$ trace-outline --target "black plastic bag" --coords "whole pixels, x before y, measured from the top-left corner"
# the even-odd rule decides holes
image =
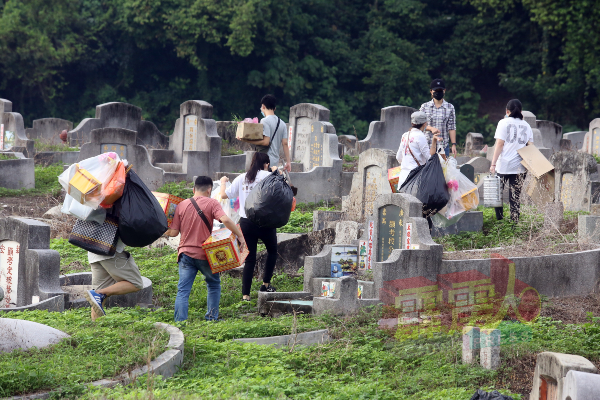
[[[119,216],[119,236],[125,245],[133,247],[144,247],[151,244],[163,235],[168,230],[168,225],[167,218],[158,201],[148,188],[134,171],[131,169],[127,175],[123,195],[114,204],[115,213]]]
[[[433,216],[447,204],[450,198],[442,168],[438,155],[436,154],[429,158],[425,165],[418,167],[411,171],[407,178],[400,188],[398,192],[412,195],[423,203],[423,216],[428,217]]]
[[[273,171],[273,173],[261,181],[253,188],[245,202],[245,210],[247,218],[261,228],[280,228],[288,223],[291,212],[294,193],[286,181],[283,175]]]
[[[482,390],[477,390],[477,392],[472,396],[470,400],[513,400],[513,398],[509,396],[503,395],[497,391],[493,391],[488,393]]]

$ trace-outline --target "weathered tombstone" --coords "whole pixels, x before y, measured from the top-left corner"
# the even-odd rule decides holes
[[[548,142],[552,141],[549,139],[545,139],[542,133],[538,127],[538,122],[542,122],[542,124],[547,121],[538,121],[533,113],[526,111],[522,111],[524,121],[528,123],[532,129],[533,135],[533,140],[534,144],[546,158],[549,158],[554,151],[552,147],[548,147]],[[492,159],[493,151],[492,149],[491,155],[488,151],[488,158],[491,162]],[[546,132],[548,132],[547,127],[545,125]]]
[[[577,131],[573,132],[570,132],[563,134],[563,138],[571,141],[571,146],[572,150],[582,150],[584,146],[585,134],[586,136],[587,131]]]
[[[114,102],[96,105],[96,111],[95,118],[87,118],[81,121],[76,128],[68,132],[68,142],[70,146],[80,146],[90,141],[91,131],[95,129],[106,128],[119,128],[131,130],[136,132],[136,144],[144,146],[147,148],[166,149],[169,145],[169,138],[160,132],[153,122],[142,120],[142,109],[128,103]]]
[[[473,166],[469,164],[464,164],[460,166],[460,172],[464,175],[472,182],[474,182],[474,179],[475,171]]]
[[[483,135],[480,133],[469,132],[467,135],[465,145],[465,154],[470,155],[479,155],[480,151],[484,148],[484,142]]]
[[[40,222],[23,218],[9,217],[0,219],[0,286],[4,289],[5,296],[0,308],[12,308],[25,306],[34,303],[34,299],[41,301],[57,296],[63,297],[64,293],[59,285],[60,265],[60,257],[58,252],[49,249],[50,233],[50,226]],[[55,311],[62,311],[62,309],[56,309]]]
[[[494,370],[500,368],[500,349],[501,333],[499,329],[480,329],[480,360],[481,366],[485,369],[489,369]]]
[[[365,139],[357,142],[357,150],[359,154],[373,148],[386,149],[396,152],[399,147],[402,134],[408,131],[411,127],[410,117],[413,112],[418,111],[412,107],[398,106],[392,106],[381,109],[381,114],[380,121],[372,121],[369,127],[369,131]]]
[[[566,375],[564,380],[563,391],[564,398],[568,400],[594,400],[597,396],[600,386],[600,375],[572,370],[570,370]]]
[[[551,121],[541,120],[536,121],[537,128],[540,132],[543,146],[538,146],[551,149],[553,152],[560,151],[560,141],[562,138],[562,126]]]
[[[593,156],[585,153],[575,152],[557,152],[551,156],[549,161],[552,163],[555,169],[555,199],[559,199],[564,205],[565,211],[589,211],[592,201],[591,184],[591,175],[597,173],[597,164]]]
[[[596,118],[590,122],[589,126],[589,130],[584,138],[584,143],[583,147],[585,152],[595,155],[600,155],[600,118]]]
[[[42,141],[44,143],[54,145],[60,145],[63,143],[59,136],[62,131],[65,130],[69,131],[73,129],[73,123],[70,121],[58,118],[46,118],[34,120],[32,128],[28,128],[25,130],[28,138],[33,140],[37,139]]]
[[[337,138],[333,125],[327,122],[313,122],[310,126],[310,132],[308,140],[308,152],[304,152],[304,157],[302,160],[304,167],[304,171],[309,171],[316,167],[323,166],[331,167],[333,164],[333,159],[340,159],[337,150]]]
[[[12,112],[12,102],[5,99],[0,99],[0,142],[2,142],[2,146],[0,146],[0,151],[10,151],[23,153],[28,158],[33,158],[35,153],[33,140],[28,139],[26,134],[22,115],[18,113]],[[5,143],[5,139],[7,139],[7,143]]]
[[[348,196],[343,197],[342,205],[342,209],[346,214],[349,219],[359,222],[363,222],[365,218],[373,213],[373,203],[379,194],[391,193],[391,189],[387,177],[388,169],[398,166],[398,163],[395,157],[395,152],[385,149],[370,149],[360,154],[358,165],[358,172],[354,174],[350,192]]]
[[[559,147],[559,151],[570,151],[575,150],[573,147],[571,140],[565,139],[561,139],[560,142]]]
[[[116,152],[122,158],[126,158],[135,171],[149,188],[153,191],[164,184],[163,170],[150,164],[150,159],[148,151],[146,147],[136,144],[137,132],[131,130],[119,128],[102,128],[92,130],[90,134],[90,141],[84,144],[81,148],[79,155],[79,161],[107,152]]]
[[[308,103],[301,103],[290,108],[289,118],[288,139],[288,145],[290,148],[290,154],[292,161],[297,161],[302,162],[305,153],[309,146],[309,138],[311,131],[311,124],[314,122],[329,122],[330,111],[321,105]]]
[[[595,374],[599,371],[590,361],[583,357],[578,355],[565,354],[550,352],[542,352],[537,355],[537,360],[534,373],[532,389],[529,399],[532,400],[541,398],[540,393],[540,388],[544,388],[547,394],[552,394],[552,396],[546,398],[561,400],[566,398],[563,396],[564,382],[569,371],[578,371]]]
[[[354,156],[358,155],[356,148],[357,138],[356,136],[348,135],[339,135],[338,138],[339,143],[342,145],[342,156],[345,155]]]
[[[353,221],[343,221],[336,223],[336,235],[334,244],[340,244],[351,243],[357,239],[358,235],[358,223]]]
[[[2,152],[1,154],[17,157],[14,159],[0,160],[0,187],[11,189],[31,189],[35,188],[35,167],[33,158],[26,158],[22,153],[6,152]]]
[[[470,364],[474,363],[476,357],[480,351],[480,328],[472,326],[464,326],[462,333],[462,360],[463,364]]]
[[[486,173],[490,173],[489,172],[491,165],[491,161],[486,158],[482,157],[475,157],[468,161],[466,164],[473,166],[474,170],[474,174]]]

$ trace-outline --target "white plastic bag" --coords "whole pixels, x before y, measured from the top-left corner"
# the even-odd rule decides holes
[[[100,224],[104,222],[106,215],[106,210],[102,208],[95,210],[88,206],[83,205],[79,203],[69,195],[67,194],[63,203],[61,210],[62,213],[66,214],[71,215],[79,219],[87,221],[92,221],[96,222]]]
[[[109,183],[115,172],[120,160],[119,156],[114,152],[107,152],[72,165],[58,177],[59,182],[64,189],[69,193],[69,183],[78,169],[83,169],[88,172],[103,186]],[[85,200],[82,204],[96,210],[100,204],[104,199],[103,191],[99,190],[97,193]]]
[[[213,181],[213,190],[211,194],[211,198],[215,199],[220,202],[222,208],[226,215],[233,220],[236,225],[240,220],[240,216],[234,209],[234,204],[236,199],[222,199],[220,195],[220,181]],[[218,229],[224,228],[224,225],[219,221],[215,220],[213,225],[214,227],[221,226]],[[226,184],[226,188],[230,187],[232,183],[228,182]]]
[[[448,226],[456,223],[465,212],[477,208],[479,201],[477,189],[476,185],[457,169],[457,165],[456,161],[453,157],[449,157],[443,164],[443,169],[450,196],[448,204],[440,212],[444,218],[436,218],[438,226]]]

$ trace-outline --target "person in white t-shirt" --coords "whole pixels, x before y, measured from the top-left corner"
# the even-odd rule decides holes
[[[400,188],[412,170],[421,165],[425,164],[431,155],[435,154],[439,137],[437,133],[432,136],[432,143],[430,147],[426,138],[424,132],[428,125],[428,119],[426,114],[420,110],[411,114],[411,121],[412,129],[403,134],[399,148],[396,157],[401,167],[401,171],[399,177],[398,188]]]
[[[221,177],[220,195],[222,199],[233,198],[239,197],[239,203],[240,227],[246,243],[249,253],[245,261],[242,282],[242,290],[243,300],[250,301],[250,292],[256,261],[258,239],[262,240],[267,249],[267,258],[263,276],[263,284],[259,290],[266,292],[275,292],[276,290],[270,283],[274,270],[278,255],[277,250],[277,241],[276,228],[261,228],[248,219],[245,212],[245,202],[248,196],[254,187],[265,178],[271,174],[269,171],[270,159],[267,153],[256,152],[252,159],[250,167],[247,172],[242,174],[235,178],[230,187],[226,188],[227,177]]]
[[[520,213],[520,196],[522,188],[526,175],[526,168],[521,164],[522,158],[518,153],[518,150],[530,144],[533,144],[533,133],[531,128],[528,123],[523,120],[522,109],[522,105],[519,100],[513,99],[508,102],[506,109],[506,115],[504,119],[499,122],[494,136],[496,140],[494,153],[492,163],[490,169],[491,174],[497,173],[501,179],[504,190],[504,185],[509,184],[509,200],[511,216],[511,220],[516,223],[519,219]],[[496,216],[498,220],[503,219],[503,207],[496,207]]]

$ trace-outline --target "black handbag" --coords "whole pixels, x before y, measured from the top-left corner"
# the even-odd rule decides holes
[[[107,214],[105,220],[102,224],[92,221],[77,220],[69,237],[69,243],[88,251],[100,255],[113,256],[116,252],[116,246],[118,239],[117,231],[118,229],[118,220],[114,215]]]

